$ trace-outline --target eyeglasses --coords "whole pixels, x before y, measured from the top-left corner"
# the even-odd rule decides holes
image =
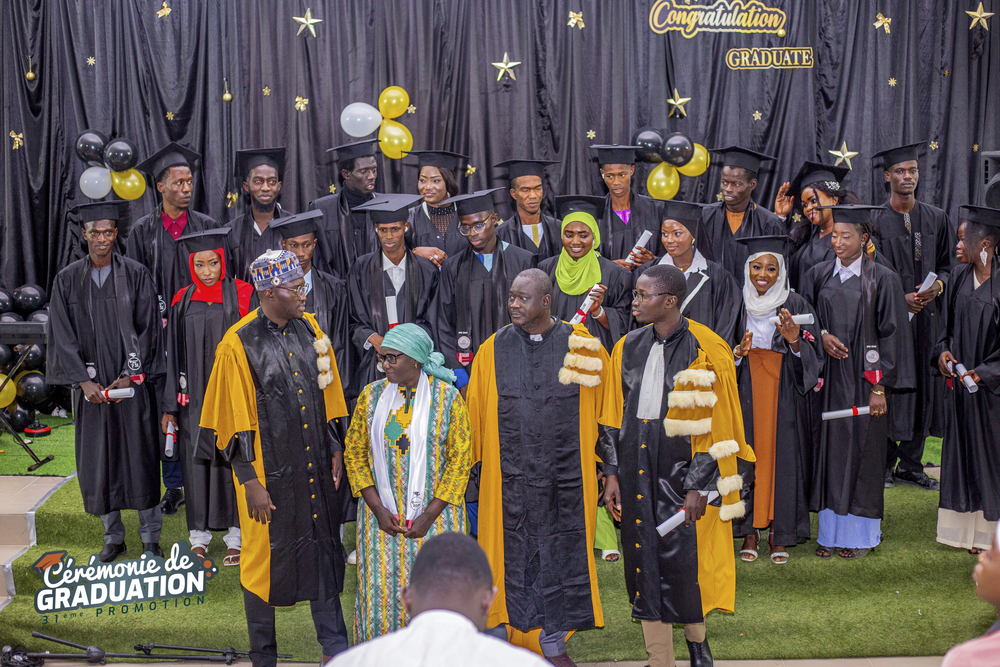
[[[302,285],[296,288],[291,288],[278,285],[277,288],[287,291],[293,292],[298,296],[296,297],[302,298],[306,296],[308,292],[307,285]]]
[[[377,353],[377,360],[384,365],[384,364],[395,365],[398,359],[405,355],[392,353],[385,354]]]
[[[637,290],[633,289],[632,292],[633,299],[639,302],[639,303],[643,303],[647,298],[657,296],[670,296],[670,293],[655,293],[645,294],[637,292]]]
[[[487,220],[470,226],[466,225],[459,225],[458,228],[459,233],[464,236],[470,236],[473,232],[480,233],[484,230],[487,224],[496,219],[496,216],[490,216]]]

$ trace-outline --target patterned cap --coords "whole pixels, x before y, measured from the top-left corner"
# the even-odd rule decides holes
[[[256,290],[264,290],[294,281],[305,276],[296,255],[284,250],[269,250],[254,260],[250,268],[251,277]]]

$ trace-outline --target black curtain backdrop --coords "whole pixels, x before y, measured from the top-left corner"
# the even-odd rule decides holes
[[[173,139],[204,154],[197,176],[194,208],[226,221],[244,210],[245,198],[227,208],[227,193],[240,193],[233,173],[234,149],[287,145],[289,162],[283,181],[282,206],[299,212],[338,181],[326,148],[349,141],[338,123],[343,107],[358,100],[377,106],[378,93],[389,84],[404,87],[417,111],[397,118],[413,132],[415,149],[447,149],[471,155],[476,174],[459,180],[465,191],[503,184],[490,165],[513,156],[561,161],[549,170],[547,194],[604,192],[588,147],[592,143],[626,143],[636,127],[651,126],[684,132],[707,147],[738,144],[779,156],[762,172],[755,200],[770,208],[778,187],[808,158],[828,162],[844,141],[856,155],[847,184],[869,203],[885,200],[881,171],[872,168],[870,156],[881,148],[920,139],[938,142],[922,157],[919,197],[956,215],[958,205],[975,201],[981,191],[981,151],[1000,148],[1000,0],[984,0],[991,30],[970,30],[966,10],[975,10],[979,0],[765,0],[787,13],[786,36],[700,32],[689,39],[676,32],[656,35],[649,26],[650,0],[352,0],[168,0],[169,15],[161,18],[162,0],[11,0],[0,3],[2,83],[2,283],[9,287],[32,281],[48,286],[56,272],[81,252],[79,236],[65,214],[72,205],[86,201],[77,184],[85,165],[74,153],[74,139],[86,127],[134,140],[143,157]],[[813,47],[812,69],[731,70],[724,61],[731,47]],[[683,178],[678,198],[715,202],[720,169],[713,165],[703,177]],[[416,168],[385,158],[380,191],[415,192]],[[687,118],[668,118],[667,100],[674,88],[689,101]],[[308,9],[319,20],[316,39],[291,19]],[[152,188],[129,208],[133,219],[155,206]],[[517,79],[497,79],[496,63],[508,52]],[[879,12],[891,19],[891,34],[873,26]],[[582,12],[585,29],[568,26],[569,12]],[[637,189],[643,191],[648,164],[637,169]],[[294,108],[298,96],[308,99],[304,112]],[[222,101],[226,79],[234,99]],[[24,137],[17,150],[10,132]],[[29,60],[37,78],[26,80]]]

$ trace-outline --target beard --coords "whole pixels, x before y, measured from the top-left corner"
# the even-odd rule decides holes
[[[259,202],[255,199],[252,199],[252,205],[255,210],[264,213],[269,213],[273,212],[276,206],[277,201],[275,200],[268,204],[263,204]]]

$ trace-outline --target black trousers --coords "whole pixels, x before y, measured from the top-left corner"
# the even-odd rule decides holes
[[[896,469],[912,473],[923,472],[923,466],[921,462],[925,444],[926,434],[921,433],[915,438],[897,443],[891,440],[888,441],[888,449],[887,470]]]

